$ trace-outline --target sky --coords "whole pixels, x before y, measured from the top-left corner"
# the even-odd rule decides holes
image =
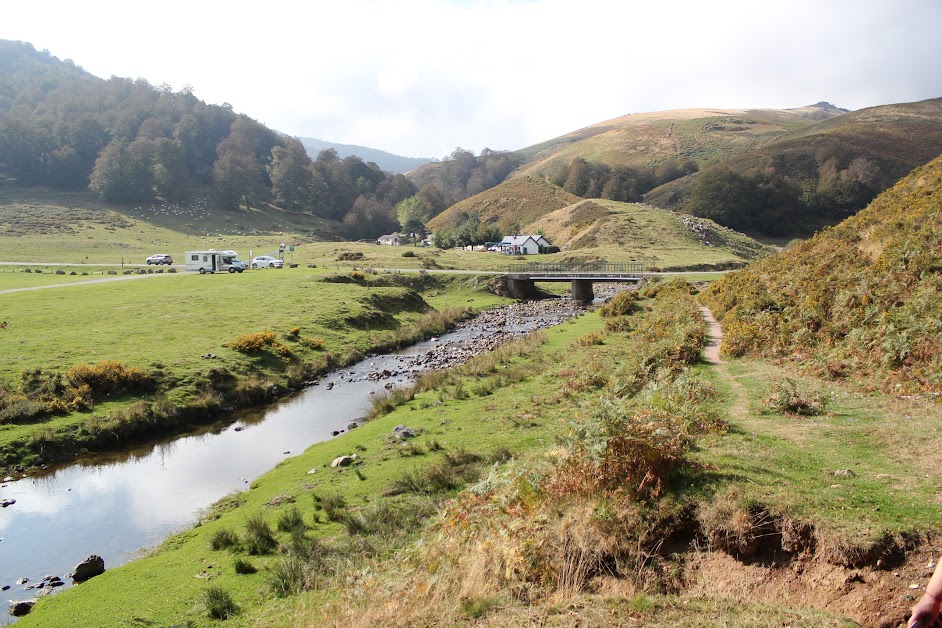
[[[187,86],[206,103],[224,104],[287,135],[372,147],[403,156],[442,158],[459,147],[477,153],[483,149],[516,150],[625,114],[689,108],[793,108],[824,101],[849,109],[942,97],[942,0],[267,0],[164,0],[152,3],[94,0],[44,0],[40,2],[4,2],[0,39],[26,41],[101,78],[128,77],[180,90]]]

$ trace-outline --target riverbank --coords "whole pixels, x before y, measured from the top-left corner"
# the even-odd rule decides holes
[[[442,332],[468,315],[509,301],[486,291],[486,281],[471,277],[338,274],[315,269],[292,269],[221,277],[182,275],[157,281],[91,285],[3,295],[8,314],[0,338],[10,357],[0,368],[0,465],[7,473],[74,458],[76,454],[112,449],[211,422],[234,409],[264,404],[299,389],[330,370],[351,364],[369,353],[406,345]],[[70,318],[84,323],[63,325],[61,303],[68,288]]]

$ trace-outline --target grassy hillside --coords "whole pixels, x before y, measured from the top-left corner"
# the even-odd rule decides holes
[[[761,244],[750,238],[720,226],[713,222],[649,206],[601,200],[584,200],[555,211],[527,226],[527,232],[541,232],[562,249],[559,260],[579,262],[610,260],[640,261],[650,268],[736,267],[772,252],[772,248]]]
[[[814,125],[803,110],[710,109],[702,108],[633,114],[600,123],[519,151],[529,161],[517,174],[546,175],[556,167],[567,164],[578,157],[615,166],[650,167],[667,158],[682,155],[700,164],[717,161],[743,151],[755,148],[780,137],[791,131]]]
[[[942,220],[942,156],[912,172],[857,215],[777,255],[765,259],[716,283],[703,298],[722,319],[726,332],[724,351],[729,355],[759,355],[791,359],[832,378],[863,378],[877,388],[898,391],[942,393]]]
[[[431,220],[427,225],[430,230],[447,229],[455,227],[468,214],[476,211],[482,223],[494,223],[507,227],[507,233],[523,232],[525,226],[549,212],[577,202],[579,198],[538,177],[526,176],[511,179],[497,186],[457,203]]]
[[[477,211],[482,222],[492,222],[502,226],[512,222],[512,233],[544,233],[552,243],[560,247],[562,252],[531,259],[540,262],[641,261],[651,268],[668,270],[737,267],[773,250],[747,237],[719,226],[713,222],[646,205],[622,203],[598,199],[582,200],[534,175],[514,179],[459,203],[431,221],[429,227],[433,229],[447,228],[457,223],[463,215]]]

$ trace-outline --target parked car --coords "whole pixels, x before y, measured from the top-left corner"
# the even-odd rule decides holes
[[[146,263],[150,265],[154,264],[159,265],[163,264],[168,265],[172,265],[173,261],[172,256],[168,254],[156,254],[146,258]]]
[[[260,268],[283,268],[283,261],[272,256],[262,255],[253,258],[251,262],[251,268],[255,269]]]

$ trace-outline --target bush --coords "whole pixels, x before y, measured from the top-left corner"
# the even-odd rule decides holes
[[[246,524],[246,536],[244,542],[245,549],[250,554],[256,555],[271,554],[277,547],[277,542],[274,537],[272,529],[260,514],[256,514],[247,519]]]
[[[401,256],[411,258],[416,257],[416,253],[414,251],[408,250],[403,252]]]
[[[291,553],[282,557],[275,566],[270,569],[266,579],[266,583],[270,591],[277,597],[285,597],[299,593],[304,590],[307,579],[307,566],[300,556]]]
[[[306,527],[303,521],[301,513],[297,506],[292,506],[292,507],[282,512],[279,516],[277,526],[278,530],[284,532],[289,532],[296,529],[303,529]]]
[[[337,261],[359,261],[364,259],[364,254],[361,252],[348,252],[341,252],[336,258]]]
[[[233,565],[235,573],[241,575],[246,575],[256,573],[257,569],[252,563],[247,560],[240,557],[236,557],[233,562]]]
[[[770,390],[763,398],[763,403],[765,411],[783,414],[809,415],[818,415],[823,414],[827,405],[827,400],[826,396],[818,392],[806,390],[801,387],[792,379],[785,377],[772,383]]]
[[[222,528],[213,533],[213,534],[210,538],[210,545],[213,550],[219,550],[237,546],[239,542],[238,536],[230,530],[225,528]]]
[[[239,610],[237,606],[229,593],[220,587],[209,587],[203,593],[203,602],[208,614],[211,619],[222,620],[227,619],[237,614]]]
[[[275,344],[277,337],[275,332],[266,330],[238,336],[233,340],[225,344],[225,346],[242,353],[258,353]]]

